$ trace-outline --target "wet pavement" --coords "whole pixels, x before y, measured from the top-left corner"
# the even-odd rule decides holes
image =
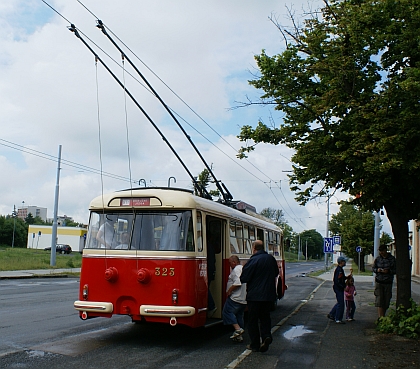
[[[332,286],[333,271],[319,275],[320,285],[297,308],[294,312],[277,324],[272,330],[273,342],[266,353],[251,352],[247,350],[236,360],[225,368],[254,369],[276,368],[287,369],[303,369],[307,368],[320,369],[375,368],[377,363],[376,358],[369,354],[369,348],[372,341],[377,332],[375,322],[377,318],[377,309],[374,305],[374,289],[373,276],[354,275],[357,294],[355,301],[356,305],[355,320],[344,324],[338,324],[326,317],[336,301]],[[412,296],[415,301],[420,302],[420,282],[418,278],[413,278],[412,287]],[[394,282],[393,300],[395,304],[396,290]],[[345,268],[348,275],[350,266]]]
[[[337,324],[326,316],[336,301],[332,286],[333,270],[315,278],[319,283],[309,295],[297,305],[294,311],[280,321],[276,323],[272,330],[273,336],[273,342],[266,353],[253,352],[245,349],[239,356],[231,361],[225,368],[254,369],[276,368],[287,369],[303,369],[307,368],[318,369],[376,368],[377,364],[376,358],[371,355],[369,349],[377,333],[375,329],[375,322],[377,318],[377,310],[374,306],[374,283],[373,276],[354,275],[356,290],[357,288],[355,321],[344,324]],[[31,278],[35,277],[65,275],[65,273],[77,273],[81,269],[54,269],[56,270],[0,272],[0,279],[9,278]],[[412,277],[412,297],[416,302],[420,303],[420,278]],[[395,303],[396,287],[394,282],[393,302]],[[350,268],[349,264],[345,269],[347,275]]]

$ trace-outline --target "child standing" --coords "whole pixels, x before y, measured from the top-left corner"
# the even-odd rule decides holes
[[[355,302],[354,301],[354,297],[357,294],[356,289],[354,285],[354,278],[350,276],[349,277],[346,281],[346,286],[344,291],[344,295],[346,308],[346,320],[349,321],[353,321],[354,319],[354,315],[356,308]]]

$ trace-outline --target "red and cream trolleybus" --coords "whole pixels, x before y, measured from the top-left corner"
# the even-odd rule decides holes
[[[116,192],[97,197],[90,203],[90,219],[86,243],[83,253],[80,283],[79,300],[73,303],[83,320],[95,317],[110,317],[115,314],[130,316],[134,322],[151,322],[187,325],[191,327],[200,327],[220,322],[223,304],[226,298],[225,289],[230,270],[228,259],[233,254],[237,254],[243,264],[251,257],[251,243],[257,239],[263,240],[267,251],[277,259],[280,275],[277,289],[280,299],[285,289],[285,269],[281,229],[265,218],[249,210],[245,203],[239,202],[233,207],[196,196],[189,190],[170,188],[141,188]],[[208,318],[208,259],[215,260],[214,280],[210,284],[211,293],[217,308],[213,316]]]

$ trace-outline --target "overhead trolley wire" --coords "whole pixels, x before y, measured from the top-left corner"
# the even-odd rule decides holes
[[[50,161],[57,162],[57,157],[40,151],[28,148],[22,145],[17,144],[0,138],[0,145],[28,154],[45,159]],[[95,174],[99,174],[103,173],[104,176],[115,179],[125,181],[129,181],[129,178],[128,178],[111,173],[102,171],[85,165],[76,163],[65,159],[61,159],[61,164],[88,172],[94,173]],[[135,183],[136,181],[132,182]]]
[[[102,23],[113,36],[128,50],[133,54],[135,58],[139,61],[175,96],[196,116],[221,139],[230,147],[237,153],[239,151],[234,147],[221,135],[203,118],[181,97],[167,84],[141,59],[137,55],[126,43],[122,40],[107,26],[89,9],[79,0],[77,0],[97,21],[101,21]],[[214,144],[174,111],[171,109],[173,112],[192,128],[220,151],[226,156],[254,177],[259,178],[252,173],[236,161],[234,160],[223,151]],[[273,180],[269,177],[255,165],[247,159],[245,160],[258,171],[269,179]]]
[[[201,155],[197,150],[195,146],[192,142],[190,138],[185,131],[173,114],[169,107],[163,101],[154,89],[138,69],[131,61],[122,50],[108,34],[107,30],[115,36],[129,51],[133,53],[136,58],[150,71],[176,96],[195,114],[210,127],[213,131],[233,148],[234,147],[225,140],[209,125],[183,100],[163,81],[139,58],[137,56],[124,42],[91,11],[79,0],[77,0],[92,16],[96,18],[98,24],[97,26],[108,38],[116,48],[120,51],[123,56],[123,58],[126,57],[128,61],[144,81],[155,96],[162,104],[169,113],[174,120],[190,142],[208,169],[215,180],[216,184],[219,189],[218,182],[211,170]],[[287,204],[294,215],[296,216],[285,198],[284,194],[280,188],[281,193],[285,199]],[[256,168],[262,173],[269,178],[269,177],[258,168],[254,166]],[[279,200],[276,198],[279,203],[280,204]]]
[[[110,33],[116,37],[134,56],[137,59],[175,96],[195,115],[204,123],[235,152],[239,151],[234,147],[207,122],[184,100],[168,85],[144,62],[108,27],[107,28]],[[264,182],[261,178],[256,175],[242,165],[230,156],[210,140],[203,134],[173,109],[168,106],[168,107],[174,114],[208,142],[233,162],[259,181]],[[84,33],[79,29],[77,30],[85,37],[119,67],[121,67],[117,61],[102,48]],[[127,71],[125,72],[150,93],[156,96],[153,92],[132,74]],[[254,164],[247,159],[245,159],[251,166],[270,180],[274,181],[265,173]],[[82,1],[77,0],[84,8],[98,20],[100,19],[81,2]],[[46,0],[41,0],[46,4],[65,20],[70,23],[67,19],[51,6],[44,1]]]
[[[141,78],[147,85],[154,95],[169,114],[174,121],[187,139],[190,144],[203,163],[214,180],[215,184],[219,191],[221,193],[225,203],[228,204],[232,200],[232,196],[229,192],[224,184],[218,181],[210,166],[209,166],[204,158],[193,142],[190,136],[188,135],[183,127],[172,112],[172,111],[162,99],[156,91],[151,85],[145,77],[124,52],[109,35],[106,30],[105,26],[101,20],[97,20],[97,26],[102,32],[111,42],[118,50],[121,54],[123,59],[127,60]]]
[[[140,62],[157,78],[182,102],[221,139],[236,152],[238,151],[212,127],[196,112],[174,91],[150,68],[121,40],[118,37],[108,26],[107,30],[117,38]],[[208,139],[172,109],[162,102],[168,109],[179,117],[206,140],[243,169],[263,183],[265,183],[262,179],[255,175],[232,158],[216,145]],[[113,61],[119,65],[116,61],[94,42],[81,31],[78,29],[74,28],[88,39],[103,52]],[[149,89],[131,74],[127,72],[127,73],[151,93],[155,95],[153,88],[149,84]],[[252,163],[248,160],[246,161],[271,181],[276,182]],[[71,22],[52,7],[44,0],[41,0],[55,12],[70,24]],[[79,0],[77,0],[87,11],[99,21],[99,18],[91,11]],[[299,219],[295,214],[287,201],[283,192],[279,186],[279,188],[288,206],[297,219]],[[279,200],[274,194],[270,187],[270,189],[279,205],[282,206]],[[87,44],[86,46],[96,55]],[[101,59],[100,62],[106,67]],[[227,189],[223,184],[223,188]],[[111,74],[113,73],[109,70]],[[69,27],[70,31],[71,27]]]

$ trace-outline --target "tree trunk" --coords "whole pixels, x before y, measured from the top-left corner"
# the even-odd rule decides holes
[[[396,273],[397,281],[397,296],[396,305],[398,308],[401,304],[407,309],[411,307],[410,301],[411,295],[411,261],[409,257],[409,240],[408,223],[409,219],[405,219],[401,215],[403,212],[396,207],[388,204],[385,208],[387,212],[387,215],[391,225],[395,241],[396,255],[395,254],[396,259],[397,275]]]

